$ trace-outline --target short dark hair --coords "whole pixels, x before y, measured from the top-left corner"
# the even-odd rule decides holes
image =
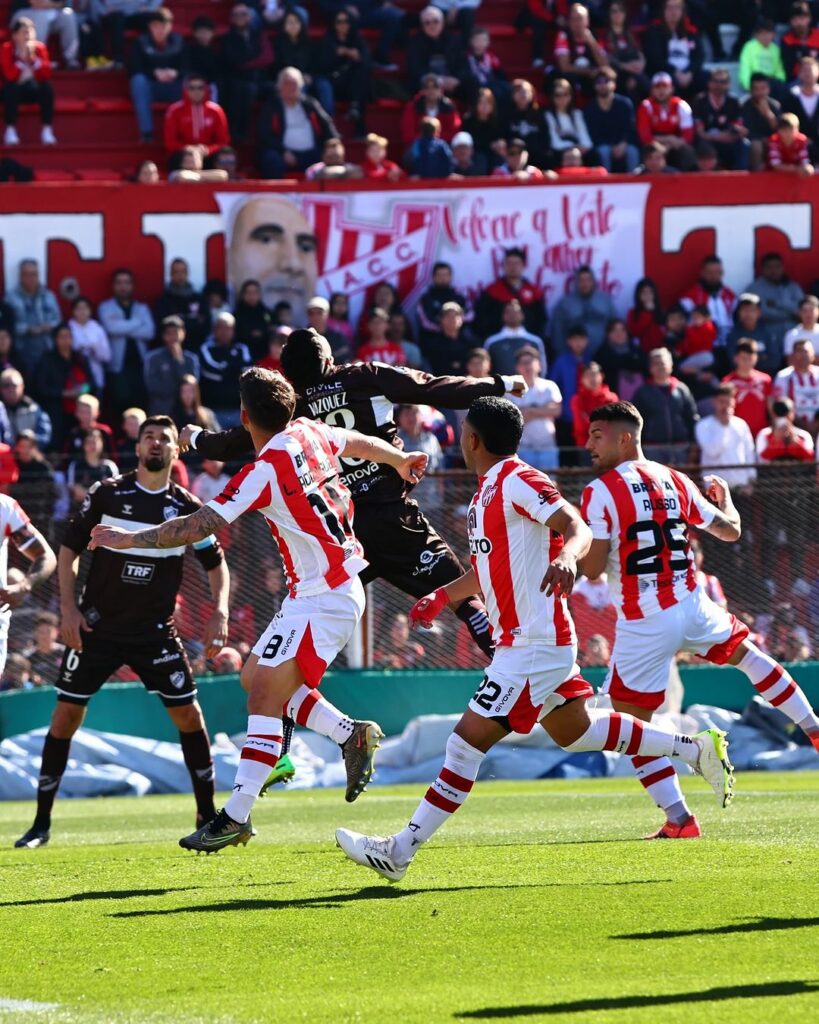
[[[587,264],[583,264],[576,269],[575,273],[575,277],[583,273],[587,273],[594,276],[594,272],[591,266]]]
[[[752,85],[757,82],[763,82],[770,85],[770,80],[769,76],[761,72],[753,72],[750,77],[750,84]],[[757,26],[757,30],[760,28]]]
[[[720,384],[714,392],[715,396],[727,396],[732,398],[736,398],[736,389],[733,384],[729,382]]]
[[[150,426],[158,426],[164,429],[169,429],[176,439],[178,436],[178,429],[174,420],[169,415],[154,415],[146,418],[140,425],[138,432],[137,440],[141,441],[144,431]]]
[[[432,271],[433,276],[440,269],[445,269],[452,273],[452,265],[444,261],[438,261],[433,264]]]
[[[772,412],[776,417],[789,416],[794,410],[794,404],[792,400],[786,397],[783,397],[773,402],[772,407]]]
[[[589,416],[589,422],[626,423],[632,427],[639,439],[643,426],[643,419],[639,411],[631,402],[623,401],[618,401],[605,404],[592,411]]]
[[[711,264],[717,264],[722,265],[723,261],[717,254],[713,253],[704,258],[701,265],[704,266]]]
[[[526,252],[520,247],[512,247],[504,251],[504,259],[511,257],[516,257],[522,260],[525,265],[527,262]]]
[[[510,456],[516,453],[522,436],[523,428],[523,417],[517,406],[507,399],[493,396],[475,399],[469,407],[466,418],[483,442],[488,452],[500,456]]]
[[[588,338],[588,330],[581,324],[573,324],[568,329],[566,333],[566,338],[567,340],[572,337],[583,337]]]
[[[127,275],[133,280],[134,275],[132,270],[126,267],[117,267],[113,272],[111,276],[111,280],[114,281],[118,276],[123,275]]]
[[[324,357],[321,344],[322,336],[311,327],[292,331],[282,352],[281,358],[282,370],[286,377],[299,392],[320,382],[322,375]]]
[[[278,372],[255,366],[244,370],[239,381],[239,389],[242,406],[253,424],[273,433],[277,433],[284,429],[290,421],[295,410],[296,398],[293,387],[283,375]]]
[[[780,252],[770,251],[763,255],[761,262],[761,267],[775,261],[783,262],[783,258]]]
[[[201,28],[206,28],[215,31],[216,25],[213,19],[205,15],[199,15],[194,20],[192,24],[192,30],[195,31]]]
[[[756,339],[743,338],[738,341],[735,352],[745,352],[751,354],[758,354],[759,350]]]

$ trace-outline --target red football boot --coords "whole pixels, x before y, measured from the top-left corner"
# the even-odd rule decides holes
[[[812,732],[807,735],[815,749],[819,752],[819,732]]]
[[[702,833],[696,818],[694,815],[690,815],[683,824],[676,824],[668,821],[656,832],[642,837],[647,840],[662,839],[679,839],[696,838],[701,837]]]

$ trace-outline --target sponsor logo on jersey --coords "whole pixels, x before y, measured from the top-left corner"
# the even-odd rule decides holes
[[[122,504],[121,511],[122,515],[129,516],[133,515],[133,506],[130,504]]]
[[[170,682],[173,687],[181,690],[185,684],[186,678],[184,671],[177,671],[170,674],[169,679]]]
[[[470,534],[469,543],[469,550],[471,555],[490,554],[492,550],[492,543],[488,538],[480,537],[475,537]]]
[[[154,573],[155,565],[150,563],[142,563],[127,561],[123,567],[121,574],[122,580],[129,583],[148,584],[151,580]]]
[[[422,551],[419,557],[419,564],[413,571],[412,576],[418,576],[431,573],[435,567],[445,555],[445,551],[434,552],[428,549]]]

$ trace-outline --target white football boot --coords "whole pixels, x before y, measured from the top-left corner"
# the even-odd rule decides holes
[[[734,796],[734,778],[733,769],[728,756],[728,743],[725,732],[712,728],[698,733],[694,738],[701,751],[694,770],[704,778],[714,790],[721,807],[726,808]]]
[[[336,830],[336,843],[349,859],[360,865],[372,869],[383,878],[396,883],[405,877],[410,861],[402,863],[397,860],[395,854],[395,837],[368,836],[341,828]]]

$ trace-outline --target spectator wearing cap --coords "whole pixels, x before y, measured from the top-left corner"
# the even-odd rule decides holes
[[[769,78],[759,73],[753,73],[750,82],[750,95],[742,104],[740,112],[743,123],[748,130],[748,137],[750,145],[750,170],[755,171],[761,170],[766,165],[766,149],[767,141],[777,130],[782,107],[780,102],[771,96],[771,88]]]
[[[158,415],[171,415],[176,405],[182,378],[187,375],[199,378],[199,360],[195,354],[184,349],[185,337],[185,326],[181,316],[171,315],[164,318],[161,323],[160,334],[163,347],[147,353],[144,364],[144,379],[147,397],[147,411],[149,416]]]
[[[738,298],[734,316],[734,325],[726,339],[727,357],[732,360],[738,344],[743,340],[753,340],[760,360],[767,370],[771,352],[775,351],[778,355],[775,370],[781,365],[781,344],[776,346],[775,350],[769,350],[767,334],[761,324],[762,311],[759,296],[750,292],[744,292]]]
[[[819,299],[814,295],[805,295],[799,304],[799,323],[784,334],[783,342],[783,355],[789,362],[795,346],[799,341],[805,340],[810,341],[816,351],[819,346]]]
[[[761,310],[761,326],[768,350],[762,361],[764,369],[775,372],[780,368],[783,355],[783,338],[787,331],[794,327],[799,318],[799,307],[804,294],[802,288],[787,275],[783,258],[779,253],[771,251],[763,255],[760,266],[760,274],[746,287],[745,292],[758,296]]]
[[[730,93],[731,78],[726,68],[718,67],[711,71],[706,92],[696,97],[692,106],[695,128],[695,137],[701,142],[707,142],[715,148],[721,169],[738,170],[748,170],[750,154],[750,145],[747,138],[748,130],[742,122],[739,99]]]
[[[692,144],[694,140],[694,126],[692,109],[687,102],[674,94],[673,79],[667,72],[658,72],[652,78],[650,95],[639,106],[636,117],[637,133],[642,145],[646,146],[653,142],[660,142],[667,148],[669,161],[680,170],[691,170],[695,167],[696,159]]]
[[[614,171],[631,173],[637,168],[640,158],[637,141],[634,107],[628,97],[616,94],[617,74],[612,68],[601,68],[594,78],[594,100],[586,106],[583,113],[589,136],[602,165],[610,172]]]
[[[588,353],[589,357],[593,356],[603,342],[608,322],[617,315],[610,295],[599,287],[592,268],[585,265],[578,268],[575,274],[571,290],[558,301],[554,308],[553,313],[551,336],[553,351],[559,353],[564,352],[568,329],[574,324],[583,324],[589,337]]]
[[[421,80],[420,90],[404,107],[401,124],[401,136],[402,144],[405,149],[411,146],[417,137],[422,121],[426,118],[436,118],[441,124],[441,138],[448,143],[461,128],[461,118],[454,103],[445,97],[441,80],[437,74],[430,73],[424,75]]]
[[[407,153],[406,166],[411,176],[424,179],[440,179],[448,177],[452,172],[454,164],[451,149],[441,136],[441,125],[439,119],[432,117],[425,117],[419,126],[419,134]]]
[[[440,77],[444,93],[453,94],[468,78],[468,70],[461,41],[447,28],[443,12],[438,7],[430,5],[422,10],[419,18],[420,28],[411,38],[407,50],[407,65],[410,88],[420,88],[425,75],[433,73]]]
[[[517,299],[513,299],[503,308],[503,326],[500,331],[488,337],[483,345],[491,358],[493,372],[507,375],[517,373],[516,365],[518,352],[525,347],[535,350],[539,356],[541,372],[545,374],[547,365],[546,355],[543,340],[525,328],[523,308]]]
[[[782,110],[796,115],[799,120],[799,129],[809,140],[811,158],[816,159],[819,152],[819,62],[816,58],[809,56],[800,60],[798,82],[791,89],[785,99]]]
[[[274,63],[274,52],[268,34],[251,4],[239,2],[232,6],[230,14],[230,26],[221,41],[223,67],[220,79],[224,107],[232,138],[240,144],[248,135],[250,113],[254,103],[267,84],[270,71]]]
[[[365,157],[361,166],[362,175],[367,180],[385,180],[394,182],[402,180],[406,175],[400,166],[387,158],[388,140],[384,137],[371,132],[366,137]]]
[[[137,39],[132,47],[129,64],[131,97],[134,105],[141,141],[145,143],[154,142],[152,106],[154,102],[176,103],[182,97],[182,83],[186,68],[185,44],[181,35],[173,31],[173,15],[166,7],[160,7],[149,15],[147,21],[147,31]]]
[[[440,317],[440,330],[436,333],[428,335],[421,341],[422,353],[434,375],[439,376],[464,374],[469,353],[475,348],[476,340],[464,323],[464,313],[462,308],[457,302],[447,302],[442,307]]]
[[[736,400],[736,415],[745,420],[754,439],[768,425],[770,400],[772,392],[772,380],[770,375],[761,371],[756,368],[759,359],[757,342],[751,338],[742,338],[736,345],[734,357],[734,370],[723,378],[722,383],[732,385]]]
[[[346,152],[344,144],[340,138],[331,138],[325,141],[322,152],[322,159],[305,170],[305,180],[339,180],[356,179],[364,176],[361,167],[346,160]]]
[[[509,177],[519,180],[541,180],[547,177],[555,177],[554,171],[550,171],[546,174],[538,168],[529,163],[529,154],[524,140],[517,138],[512,138],[506,146],[505,157],[492,171],[492,175],[498,177]]]
[[[330,304],[328,300],[321,296],[315,296],[309,300],[307,307],[307,325],[325,338],[330,345],[334,360],[338,364],[351,362],[355,357],[352,343],[347,336],[329,326]]]
[[[227,429],[239,425],[239,412],[236,400],[241,372],[253,363],[247,346],[235,337],[235,318],[232,313],[222,312],[217,315],[213,324],[213,334],[203,343],[200,353],[200,382],[203,403],[213,410],[223,428]]]
[[[185,148],[191,146],[198,148],[203,159],[230,142],[226,115],[219,105],[207,98],[208,88],[207,80],[196,72],[185,78],[183,98],[166,109],[164,124],[164,143],[167,154],[173,158]]]
[[[264,178],[281,178],[287,173],[302,171],[319,160],[322,146],[327,139],[337,137],[338,133],[331,119],[318,103],[304,93],[304,77],[301,71],[293,67],[282,69],[277,78],[277,91],[268,101],[262,111],[259,124],[260,167]]]
[[[701,41],[698,31],[686,16],[684,0],[662,0],[659,17],[646,31],[643,42],[648,74],[653,76],[662,71],[672,77],[672,85],[681,96],[692,96],[703,89],[706,83],[703,68],[703,55]]]
[[[607,54],[602,43],[596,40],[590,28],[588,7],[579,3],[573,3],[569,9],[566,26],[557,33],[553,52],[556,69],[563,79],[568,79],[572,89],[576,89],[588,98],[593,94],[593,83],[596,72],[601,68],[608,66]]]
[[[453,138],[451,146],[453,161],[453,169],[451,177],[456,178],[463,178],[483,176],[488,173],[487,161],[483,155],[476,153],[472,137],[468,132],[460,131]]]
[[[811,161],[808,137],[799,131],[799,120],[795,113],[785,113],[780,116],[777,122],[777,131],[768,139],[768,169],[780,173],[808,177],[814,175],[814,167]]]
[[[785,83],[787,79],[780,48],[775,41],[776,31],[774,22],[766,18],[762,18],[756,24],[752,38],[743,45],[739,58],[738,81],[742,91],[751,91],[755,75],[762,75],[767,82]]]
[[[527,258],[525,250],[514,247],[506,250],[503,261],[503,273],[480,295],[475,308],[475,324],[477,332],[484,338],[500,331],[503,325],[503,310],[508,303],[515,299],[520,303],[524,313],[524,323],[527,330],[541,338],[545,337],[546,313],[543,290],[525,276]]]

